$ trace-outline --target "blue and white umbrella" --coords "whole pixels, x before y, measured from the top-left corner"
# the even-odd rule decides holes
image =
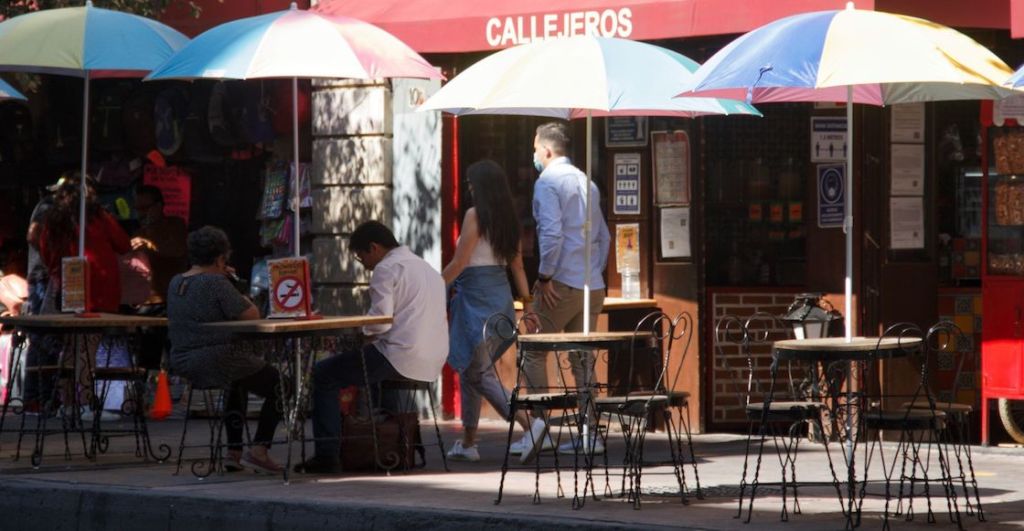
[[[0,99],[9,99],[26,100],[27,98],[16,89],[7,82],[0,79]]]

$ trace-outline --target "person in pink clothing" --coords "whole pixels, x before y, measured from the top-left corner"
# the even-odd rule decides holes
[[[87,216],[85,254],[89,267],[89,288],[87,305],[89,311],[106,312],[117,312],[121,298],[121,286],[119,268],[119,255],[130,251],[130,239],[111,214],[104,210],[96,200],[93,188],[89,185],[86,201]],[[61,279],[61,262],[63,257],[78,256],[79,182],[76,178],[65,181],[55,193],[53,207],[48,211],[44,221],[39,247],[41,257],[50,274],[50,293],[46,300],[51,306],[50,311],[60,310],[55,294],[60,293]]]

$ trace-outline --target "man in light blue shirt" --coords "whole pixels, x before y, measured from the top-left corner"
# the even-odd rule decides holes
[[[540,262],[534,292],[535,301],[532,310],[540,315],[544,332],[579,332],[584,330],[584,289],[589,280],[590,300],[590,329],[594,329],[603,305],[605,286],[603,275],[606,266],[610,242],[609,232],[600,207],[600,194],[596,185],[567,158],[571,144],[567,124],[560,122],[551,122],[538,127],[534,142],[534,165],[541,174],[534,187],[533,208],[540,251]],[[588,411],[594,366],[593,353],[572,351],[569,355],[575,380],[581,397],[580,411]],[[541,352],[526,352],[524,370],[530,392],[545,392],[549,390],[547,370],[548,354]],[[541,448],[551,445],[543,418],[536,418],[530,430],[513,450],[521,451],[521,462],[529,462]],[[586,274],[584,227],[587,211],[586,186],[590,186],[591,257],[589,279]],[[574,443],[570,442],[559,451],[574,453]],[[595,448],[589,449],[599,454],[604,448]]]

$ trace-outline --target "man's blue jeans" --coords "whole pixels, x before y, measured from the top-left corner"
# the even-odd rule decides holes
[[[389,380],[401,380],[405,379],[373,345],[366,345],[359,349],[350,349],[318,362],[313,368],[313,426],[316,458],[335,462],[339,460],[341,425],[341,416],[339,398],[339,389],[350,386],[363,386]],[[366,362],[365,373],[363,363],[364,357]]]

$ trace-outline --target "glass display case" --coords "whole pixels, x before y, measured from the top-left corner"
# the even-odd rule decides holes
[[[998,128],[992,134],[992,156],[994,164],[989,169],[987,181],[987,224],[985,265],[987,276],[1001,276],[1024,277],[1024,128]]]

